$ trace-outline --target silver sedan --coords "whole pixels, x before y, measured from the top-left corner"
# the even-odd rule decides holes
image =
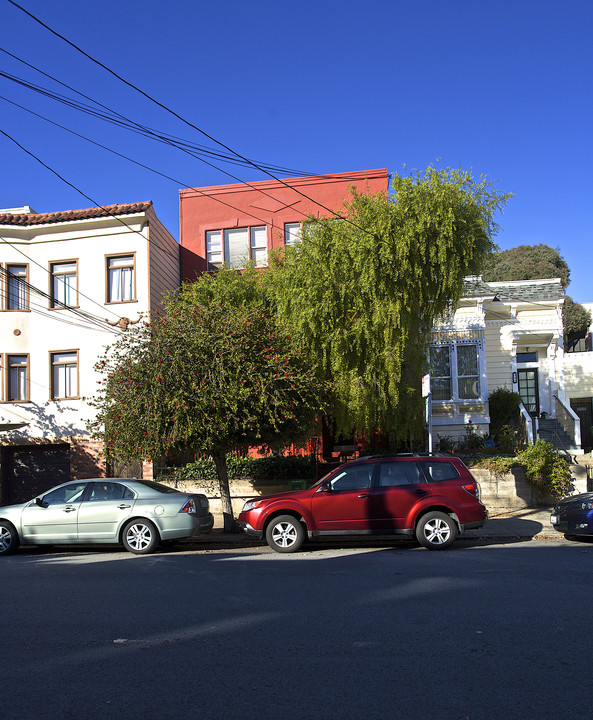
[[[136,554],[146,554],[154,551],[160,542],[191,537],[212,530],[213,518],[206,495],[184,493],[153,481],[104,478],[74,481],[60,485],[26,503],[0,507],[0,555],[11,554],[21,545],[64,544],[122,544],[129,551]]]

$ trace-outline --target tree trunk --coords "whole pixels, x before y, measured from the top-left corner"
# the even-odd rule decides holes
[[[224,524],[224,532],[235,532],[235,527],[230,492],[227,467],[226,462],[226,454],[222,452],[212,455],[216,467],[221,498],[221,502]]]

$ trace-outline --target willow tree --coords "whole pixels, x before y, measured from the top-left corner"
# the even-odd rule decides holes
[[[394,176],[391,194],[366,195],[352,188],[337,219],[309,218],[303,227],[303,243],[286,249],[272,260],[272,267],[266,278],[284,327],[288,327],[303,353],[320,366],[333,388],[332,418],[340,432],[381,430],[400,442],[418,433],[421,426],[420,375],[426,366],[426,353],[433,321],[452,308],[461,296],[464,276],[477,272],[483,255],[492,249],[496,228],[495,217],[510,196],[498,193],[482,176],[475,181],[469,171],[428,168],[425,172]]]
[[[220,488],[225,530],[232,530],[233,518],[225,456],[232,449],[263,444],[279,446],[308,438],[323,407],[324,386],[310,361],[296,350],[290,336],[278,327],[263,292],[260,276],[252,270],[243,274],[230,270],[222,270],[212,275],[204,275],[165,301],[165,314],[154,321],[123,334],[95,365],[103,377],[101,390],[93,402],[98,412],[93,434],[104,441],[108,456],[123,459],[157,458],[187,449],[211,457],[216,465]]]

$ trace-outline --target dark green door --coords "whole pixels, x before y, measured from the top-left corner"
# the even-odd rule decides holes
[[[538,369],[518,369],[518,387],[521,398],[525,407],[532,417],[539,416],[539,394]]]

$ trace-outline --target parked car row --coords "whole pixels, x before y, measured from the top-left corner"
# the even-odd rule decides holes
[[[297,552],[309,538],[363,535],[395,535],[414,539],[429,550],[445,550],[466,530],[483,527],[488,517],[487,509],[480,500],[480,487],[460,458],[449,456],[411,454],[363,457],[340,466],[309,488],[247,500],[237,520],[245,532],[265,541],[277,553]],[[25,503],[0,508],[0,555],[14,552],[19,545],[68,544],[120,544],[134,554],[146,554],[154,551],[160,543],[192,537],[212,531],[213,519],[206,495],[184,493],[152,481],[102,478],[81,480],[62,484]],[[550,519],[553,528],[569,536],[593,535],[593,492],[565,498],[556,505]]]

